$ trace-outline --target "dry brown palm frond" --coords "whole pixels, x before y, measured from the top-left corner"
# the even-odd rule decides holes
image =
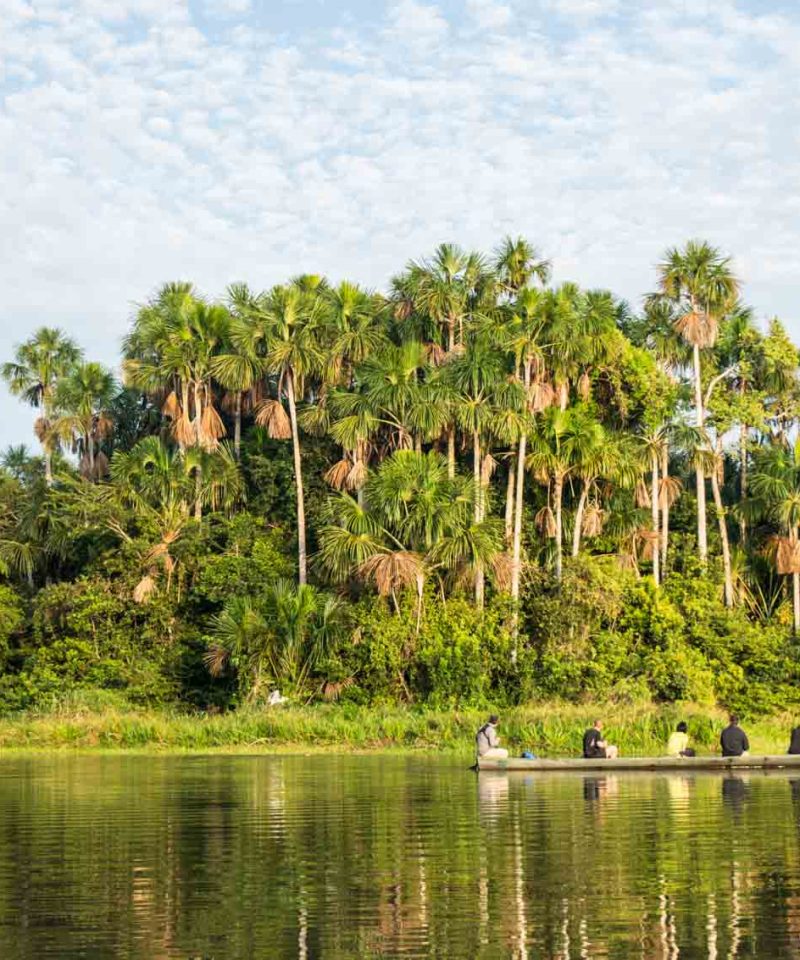
[[[258,425],[266,427],[269,438],[284,440],[292,438],[291,425],[288,414],[280,401],[273,399],[267,399],[259,402],[256,408],[255,421]]]
[[[642,527],[637,530],[635,535],[638,542],[641,546],[641,559],[645,561],[652,560],[654,549],[656,549],[660,541],[660,535],[655,531]]]
[[[235,413],[237,396],[243,396],[236,391],[225,391],[222,395],[220,406],[225,413],[232,415]]]
[[[162,404],[161,411],[163,415],[173,420],[177,420],[182,414],[182,410],[176,393],[173,389],[168,395]]]
[[[357,491],[363,487],[366,482],[368,474],[368,468],[366,464],[362,459],[354,463],[347,476],[346,481],[346,488],[350,491]]]
[[[497,590],[505,593],[509,592],[511,586],[513,570],[513,558],[508,552],[499,552],[492,558],[491,563],[494,584]]]
[[[651,498],[649,489],[646,483],[640,479],[636,485],[634,497],[636,506],[640,508],[649,508],[651,505]]]
[[[360,576],[374,581],[379,593],[383,596],[387,596],[394,590],[414,584],[422,574],[422,562],[418,555],[409,551],[398,551],[393,553],[380,553],[368,558],[360,567]]]
[[[201,435],[206,445],[210,444],[215,448],[219,439],[225,436],[226,432],[224,424],[215,407],[209,403],[205,407],[202,413],[201,422]]]
[[[34,432],[37,438],[41,442],[43,443],[50,431],[50,422],[44,417],[38,417],[34,424]]]
[[[109,461],[107,456],[101,451],[96,454],[95,459],[93,475],[94,479],[100,479],[108,475],[109,469]]]
[[[213,645],[208,650],[203,657],[204,662],[211,675],[218,678],[224,671],[229,658],[229,653],[225,648],[219,645]]]
[[[568,404],[569,398],[569,383],[565,380],[557,384],[555,388],[555,399],[558,405],[563,408]]]
[[[587,538],[595,537],[601,535],[605,519],[605,512],[595,501],[587,505],[582,518],[581,527],[582,535]]]
[[[616,559],[619,566],[622,570],[630,572],[638,573],[638,566],[636,558],[634,554],[625,552],[616,555]]]
[[[147,602],[152,595],[157,591],[157,585],[155,579],[151,574],[146,574],[139,582],[134,589],[132,595],[135,602],[139,604],[143,604]]]
[[[401,427],[397,432],[397,449],[402,450],[410,450],[413,446],[413,442],[411,434],[406,429]]]
[[[670,476],[661,478],[659,486],[659,507],[663,509],[668,506],[671,507],[676,501],[682,491],[683,486],[681,481],[678,477]]]
[[[324,477],[325,482],[335,489],[340,490],[344,489],[347,484],[347,479],[351,469],[350,461],[345,458],[338,461],[334,464],[325,472]]]
[[[687,312],[675,322],[675,328],[687,342],[702,349],[711,347],[716,340],[718,326],[714,317],[700,310]]]
[[[497,462],[491,454],[486,454],[483,459],[481,465],[481,482],[484,486],[488,485],[489,481],[493,475],[497,467]]]
[[[556,398],[555,393],[551,384],[545,381],[538,381],[531,384],[529,392],[529,402],[532,413],[539,413],[553,404]]]
[[[776,536],[770,539],[774,542],[776,570],[779,574],[786,575],[800,573],[800,541],[795,537]]]
[[[78,467],[80,475],[85,479],[92,479],[93,473],[91,462],[88,453],[85,453],[80,459]]]
[[[579,379],[577,383],[577,392],[580,398],[585,401],[588,400],[591,393],[591,380],[587,372],[584,372]]]
[[[446,350],[439,344],[431,342],[425,345],[425,351],[428,361],[432,366],[437,367],[446,362],[447,356]]]
[[[557,528],[555,516],[550,506],[545,506],[540,509],[535,516],[535,524],[540,534],[548,538],[555,538],[557,532]]]
[[[355,684],[355,678],[350,676],[338,681],[328,681],[323,685],[322,694],[324,700],[330,702],[338,701],[342,693]]]
[[[550,475],[546,468],[540,468],[533,471],[533,478],[541,485],[549,487],[550,481]]]
[[[97,416],[94,427],[95,436],[99,439],[103,439],[108,437],[113,433],[114,423],[113,419],[104,413],[102,413]]]
[[[412,299],[401,299],[395,303],[394,310],[395,318],[399,320],[407,320],[413,312],[414,307]]]
[[[173,421],[172,433],[180,446],[185,447],[191,446],[195,443],[196,437],[195,427],[187,415],[182,413],[178,418]]]

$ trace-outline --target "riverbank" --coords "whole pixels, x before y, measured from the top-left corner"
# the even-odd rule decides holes
[[[487,716],[487,710],[434,710],[396,707],[370,708],[344,705],[284,706],[255,710],[245,710],[219,715],[113,708],[91,710],[75,707],[46,714],[26,714],[0,719],[0,750],[72,749],[97,750],[284,752],[319,750],[349,752],[385,750],[440,752],[467,757],[472,754],[474,733]],[[694,745],[701,752],[714,753],[725,718],[723,711],[692,704],[622,706],[615,704],[576,705],[552,702],[503,710],[501,730],[505,744],[515,752],[528,749],[544,757],[575,756],[579,750],[583,731],[596,715],[605,718],[607,739],[618,744],[624,756],[656,756],[662,754],[667,737],[679,719],[687,720]],[[794,718],[785,714],[743,723],[749,735],[753,753],[785,753]]]

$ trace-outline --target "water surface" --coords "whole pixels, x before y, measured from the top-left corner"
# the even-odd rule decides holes
[[[393,757],[14,757],[0,760],[0,958],[205,958],[370,958],[385,957],[488,958],[800,958],[800,779],[783,775],[698,773],[687,776],[645,774],[469,774],[460,761]]]

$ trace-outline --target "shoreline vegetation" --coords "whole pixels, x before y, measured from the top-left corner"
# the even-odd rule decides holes
[[[67,705],[49,714],[30,714],[0,718],[0,754],[35,751],[194,753],[218,752],[280,754],[305,753],[377,753],[385,751],[468,759],[474,755],[474,734],[486,717],[486,710],[474,709],[443,711],[397,707],[286,706],[264,709],[242,709],[221,715],[193,714],[119,707],[92,709]],[[543,757],[579,757],[582,734],[597,716],[605,719],[605,736],[619,746],[622,756],[664,756],[667,739],[680,718],[688,722],[692,743],[700,755],[718,753],[719,734],[727,719],[724,711],[695,704],[641,705],[598,704],[577,705],[558,702],[502,710],[501,737],[513,754],[528,749]],[[746,724],[752,754],[784,754],[795,719],[790,714],[778,714]]]
[[[0,376],[13,396],[36,411],[33,451],[22,445],[0,453],[0,744],[179,749],[296,745],[456,751],[467,756],[487,706],[507,715],[504,735],[512,749],[574,756],[595,702],[622,754],[661,753],[677,708],[614,705],[698,703],[736,712],[753,734],[754,749],[782,750],[791,723],[775,728],[769,719],[800,707],[800,354],[778,318],[761,318],[741,298],[742,283],[729,256],[699,239],[665,250],[637,304],[571,282],[551,283],[551,264],[524,238],[507,237],[489,254],[446,244],[401,268],[382,291],[302,273],[259,292],[237,282],[213,300],[184,280],[165,283],[133,309],[117,372],[87,358],[69,332],[42,326],[4,358]],[[713,748],[723,715],[700,706],[687,719],[698,747]],[[265,708],[280,697],[308,707]]]

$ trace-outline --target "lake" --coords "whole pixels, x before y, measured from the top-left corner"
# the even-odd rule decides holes
[[[471,774],[459,760],[388,756],[241,757],[40,756],[0,758],[0,958],[175,958],[215,960],[234,958],[561,958],[776,958],[800,956],[800,778],[765,773],[668,775],[640,774]]]

